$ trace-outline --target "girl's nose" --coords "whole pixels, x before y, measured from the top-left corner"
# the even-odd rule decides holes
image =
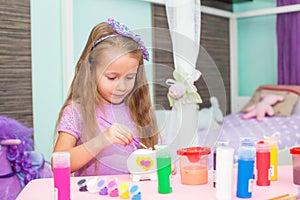
[[[116,89],[118,91],[125,91],[127,87],[127,86],[126,82],[124,78],[122,78],[118,81]]]

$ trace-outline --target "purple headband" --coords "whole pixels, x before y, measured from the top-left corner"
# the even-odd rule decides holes
[[[107,23],[118,33],[116,34],[108,35],[101,38],[94,42],[92,49],[98,44],[104,40],[110,38],[118,36],[124,36],[132,39],[138,43],[140,48],[141,49],[143,54],[143,58],[148,61],[149,59],[149,55],[148,51],[145,46],[139,35],[132,33],[129,28],[125,25],[111,18],[110,17],[107,21]]]

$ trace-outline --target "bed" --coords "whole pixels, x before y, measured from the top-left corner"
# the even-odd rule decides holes
[[[241,138],[246,137],[253,137],[256,141],[263,140],[265,136],[270,136],[275,133],[281,133],[278,141],[279,157],[279,164],[287,164],[291,163],[291,157],[289,154],[290,147],[300,145],[300,102],[299,98],[300,92],[300,86],[272,85],[263,85],[257,88],[257,89],[249,101],[242,107],[240,111],[226,115],[218,128],[211,128],[204,130],[198,130],[199,140],[199,145],[212,146],[215,141],[227,141],[235,150],[235,158],[237,158],[238,149],[239,147]],[[273,105],[272,107],[274,111],[274,116],[265,116],[262,121],[258,121],[255,117],[248,119],[243,119],[246,108],[259,102],[261,94],[271,94],[280,95],[284,97],[283,101]]]

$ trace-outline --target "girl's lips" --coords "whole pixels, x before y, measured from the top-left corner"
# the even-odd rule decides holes
[[[121,98],[119,97],[124,97],[125,95],[124,94],[120,95],[113,94],[112,96],[114,97]]]
[[[125,98],[126,94],[120,94],[122,95],[117,94],[113,94],[112,97],[112,99],[121,99]]]

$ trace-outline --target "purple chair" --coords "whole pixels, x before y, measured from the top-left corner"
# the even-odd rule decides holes
[[[25,126],[18,122],[17,120],[3,116],[0,116],[0,161],[1,165],[0,172],[0,200],[14,200],[21,191],[24,186],[33,179],[53,177],[53,173],[49,162],[45,161],[43,155],[39,152],[33,150],[33,141],[32,139],[33,129]]]
[[[10,162],[7,158],[7,150],[8,146],[13,145],[15,145],[16,141],[22,142],[19,140],[14,141],[12,140],[1,140],[0,143],[0,161],[1,165],[0,172],[0,199],[6,200],[15,199],[21,190],[22,189],[21,184],[19,179],[15,173],[12,169]]]

